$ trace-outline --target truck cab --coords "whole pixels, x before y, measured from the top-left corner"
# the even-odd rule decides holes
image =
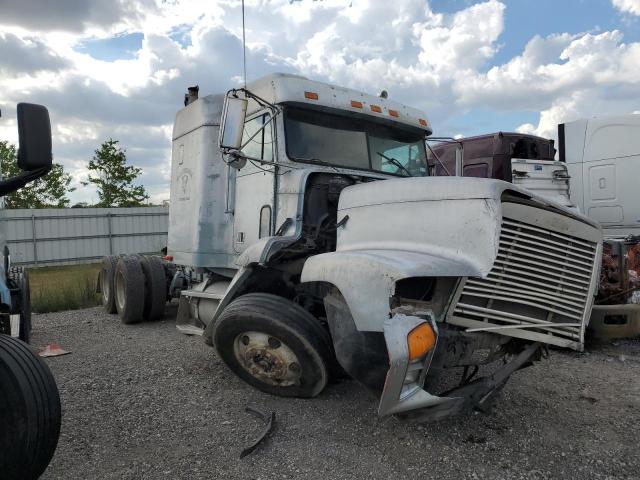
[[[585,324],[590,312],[602,247],[600,227],[578,213],[503,180],[430,176],[425,142],[432,130],[425,113],[392,100],[294,75],[274,74],[223,94],[198,97],[194,87],[176,117],[173,134],[168,256],[173,261],[168,292],[179,299],[177,326],[182,332],[201,334],[234,373],[259,390],[282,396],[312,397],[320,393],[330,379],[348,374],[379,395],[378,413],[431,420],[473,408],[487,408],[511,374],[539,358],[544,343],[582,350]],[[124,280],[143,276],[125,274],[138,260],[117,261]]]
[[[566,163],[571,180],[571,199],[586,215],[601,224],[609,236],[623,237],[640,234],[640,206],[636,198],[638,176],[640,172],[640,114],[625,115],[578,120],[558,125],[559,147],[559,161]]]

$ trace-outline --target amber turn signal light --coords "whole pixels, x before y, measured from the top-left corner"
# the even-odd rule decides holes
[[[407,336],[407,340],[409,356],[409,360],[412,361],[416,360],[423,356],[435,345],[436,337],[432,327],[427,323],[423,323],[411,330]]]

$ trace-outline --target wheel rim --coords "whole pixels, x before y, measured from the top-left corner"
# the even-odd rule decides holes
[[[107,304],[109,300],[111,293],[111,286],[110,282],[104,280],[108,280],[108,274],[104,268],[101,272],[100,284],[102,292],[103,304]]]
[[[124,310],[125,304],[125,280],[123,274],[119,271],[116,276],[115,283],[115,289],[117,306],[120,311]]]
[[[278,338],[261,332],[251,331],[239,334],[234,341],[234,354],[240,365],[250,374],[261,381],[274,386],[290,386],[299,384],[301,375],[301,365],[294,351]]]

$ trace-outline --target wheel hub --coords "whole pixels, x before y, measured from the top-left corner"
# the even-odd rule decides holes
[[[287,345],[277,338],[261,332],[244,332],[237,336],[234,345],[234,353],[241,366],[253,376],[266,383],[277,386],[286,386],[299,384],[301,372],[300,366],[297,356]]]

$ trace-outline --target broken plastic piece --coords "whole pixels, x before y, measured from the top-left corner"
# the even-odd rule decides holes
[[[243,458],[253,452],[257,447],[267,436],[272,430],[275,424],[275,412],[271,412],[268,414],[260,411],[252,407],[248,406],[244,408],[247,412],[251,413],[260,418],[266,423],[266,427],[255,441],[250,445],[241,451],[240,458]]]
[[[52,343],[45,346],[45,348],[37,354],[41,357],[53,357],[69,354],[72,352],[61,349],[60,345],[56,343]]]

